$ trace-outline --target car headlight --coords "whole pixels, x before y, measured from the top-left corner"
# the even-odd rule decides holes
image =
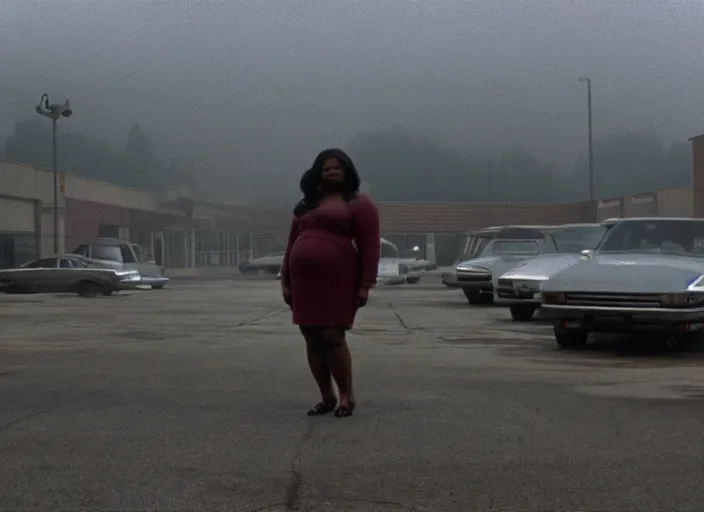
[[[555,304],[557,305],[566,303],[566,297],[565,293],[559,292],[543,292],[542,294],[543,300],[545,304]]]
[[[694,279],[687,287],[687,291],[696,292],[704,292],[704,274],[703,274]]]
[[[460,266],[456,267],[456,272],[459,272],[477,274],[488,274],[491,272],[487,269],[482,267],[470,266]]]
[[[704,290],[703,292],[699,292],[664,294],[660,296],[660,305],[664,307],[693,307],[704,302]]]

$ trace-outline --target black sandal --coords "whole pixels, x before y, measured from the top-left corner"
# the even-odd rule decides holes
[[[335,411],[337,406],[337,402],[331,403],[319,402],[312,408],[307,412],[307,416],[313,416],[324,415],[329,413]]]
[[[352,416],[354,410],[356,406],[356,401],[351,401],[348,406],[340,405],[335,411],[335,416],[338,418],[343,418]]]

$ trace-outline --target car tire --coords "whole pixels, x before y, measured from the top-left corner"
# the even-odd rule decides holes
[[[528,322],[532,320],[537,307],[530,305],[517,305],[515,306],[510,306],[510,310],[512,321],[517,322]]]
[[[493,295],[479,293],[479,292],[462,289],[470,305],[488,305],[493,304]]]
[[[556,342],[561,349],[574,349],[583,347],[588,341],[589,335],[589,331],[585,329],[568,329],[556,324],[554,327],[554,334]]]
[[[155,290],[160,290],[164,288],[165,284],[155,284],[157,285],[152,285],[151,288]]]
[[[90,281],[83,281],[78,284],[77,288],[77,292],[79,296],[86,298],[92,298],[96,297],[104,292],[100,285],[94,282]]]

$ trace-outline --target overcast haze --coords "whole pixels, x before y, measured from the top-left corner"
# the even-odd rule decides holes
[[[622,131],[656,128],[666,142],[683,139],[703,131],[704,47],[701,43],[704,2],[647,0],[418,1],[248,0],[183,2],[175,1],[0,0],[0,73],[4,106],[0,134],[4,140],[16,121],[29,119],[42,92],[48,92],[53,102],[70,96],[76,115],[67,122],[76,129],[120,141],[136,119],[157,139],[162,156],[186,155],[240,176],[284,176],[293,183],[320,148],[345,144],[359,130],[386,130],[394,126],[452,147],[489,154],[522,147],[567,170],[586,148],[586,92],[578,77],[585,74],[593,79],[595,136]]]

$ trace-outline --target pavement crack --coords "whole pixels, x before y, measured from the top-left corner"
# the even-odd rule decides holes
[[[103,392],[108,387],[114,384],[113,381],[106,386],[100,389],[92,390],[69,399],[55,405],[30,414],[25,415],[15,419],[0,426],[0,432],[3,432],[23,422],[55,411],[72,404],[89,397]]]
[[[238,328],[252,324],[269,317],[275,316],[284,312],[289,307],[280,307],[273,311],[270,311],[264,314],[258,315],[233,325],[232,328]]]
[[[298,447],[292,459],[291,466],[291,475],[289,481],[286,486],[286,497],[285,506],[287,511],[300,511],[300,495],[303,482],[303,473],[301,465],[301,459],[311,439],[315,429],[314,423],[309,422],[306,430],[299,441]]]
[[[391,309],[400,325],[404,330],[409,331],[419,330],[418,328],[414,328],[408,325],[404,320],[394,305],[392,301],[389,301],[387,306]]]

